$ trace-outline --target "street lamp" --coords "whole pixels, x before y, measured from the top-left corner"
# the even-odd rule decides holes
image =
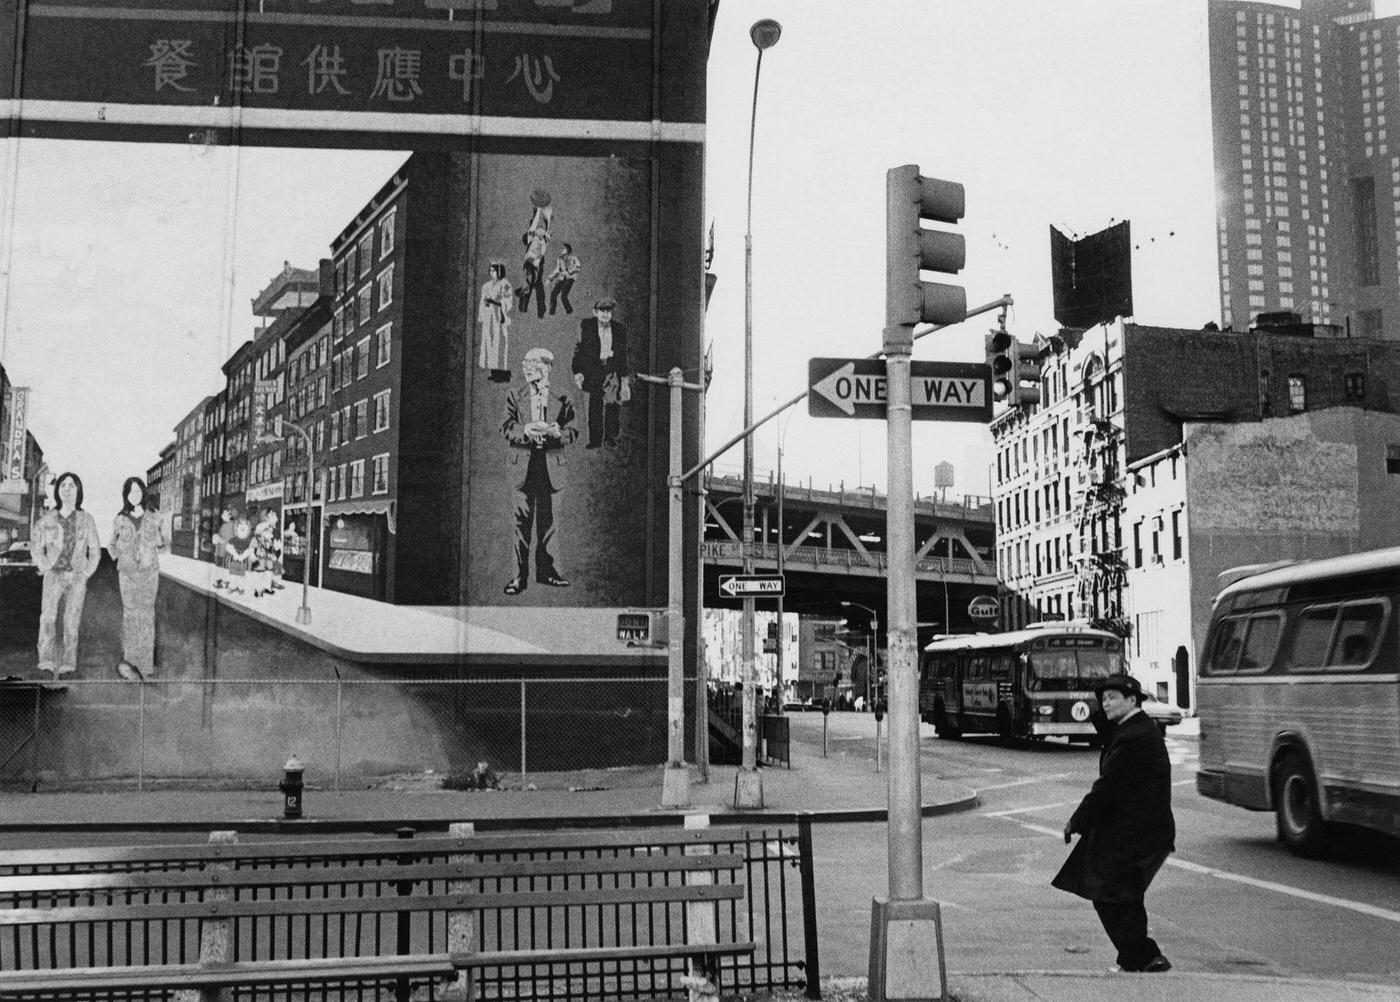
[[[872,678],[876,672],[877,637],[878,627],[878,615],[875,609],[856,602],[843,600],[839,603],[844,607],[853,607],[861,609],[870,614],[869,654],[866,673],[866,704],[873,712],[874,704],[872,696]]]
[[[745,244],[745,345],[743,426],[748,431],[753,423],[752,215],[754,147],[759,81],[763,52],[777,43],[781,34],[781,25],[773,19],[761,19],[750,27],[750,37],[757,51],[752,105],[748,165]],[[763,806],[762,782],[757,766],[757,718],[755,646],[755,599],[747,595],[743,600],[743,634],[742,645],[744,676],[743,711],[742,764],[736,777],[734,807],[739,808],[759,808]],[[752,434],[749,430],[744,439],[743,464],[743,527],[742,554],[744,575],[753,574],[754,495]]]

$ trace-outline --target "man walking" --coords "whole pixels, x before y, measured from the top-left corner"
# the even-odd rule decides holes
[[[1064,828],[1066,844],[1074,833],[1082,836],[1052,882],[1053,886],[1090,900],[1117,952],[1117,970],[1156,973],[1172,967],[1149,934],[1144,898],[1148,886],[1174,846],[1175,825],[1170,803],[1170,764],[1163,738],[1155,723],[1139,708],[1144,694],[1137,680],[1127,675],[1113,675],[1100,682],[1095,690],[1110,729],[1100,760],[1100,775]]]

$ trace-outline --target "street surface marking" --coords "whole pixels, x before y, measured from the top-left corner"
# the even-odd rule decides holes
[[[1247,876],[1175,858],[1170,856],[1164,865],[1201,875],[1234,882],[1329,906],[1340,908],[1383,920],[1400,923],[1400,913],[1364,903],[1308,891],[1275,882]],[[1063,830],[1057,830],[1007,817],[1010,811],[986,815],[990,817],[1003,817],[1012,823],[1031,831],[1063,839]]]
[[[1005,818],[1017,814],[1058,809],[1068,807],[1077,807],[1081,801],[1075,800],[1049,804],[1045,804],[1025,807],[995,812],[983,812],[988,817]]]
[[[1076,773],[1061,773],[1044,776],[1029,777],[1004,783],[976,788],[979,794],[983,792],[1008,788],[1075,777]]]

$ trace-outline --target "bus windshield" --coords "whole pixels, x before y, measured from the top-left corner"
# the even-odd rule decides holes
[[[1055,638],[1048,641],[1046,648],[1033,650],[1027,656],[1030,669],[1028,687],[1045,691],[1065,691],[1091,688],[1096,681],[1124,671],[1121,652],[1106,650],[1102,640],[1086,638]]]

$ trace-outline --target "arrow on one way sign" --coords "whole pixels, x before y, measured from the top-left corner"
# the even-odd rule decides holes
[[[983,422],[991,418],[990,375],[986,366],[974,363],[912,362],[910,381],[911,415],[914,419]],[[889,399],[884,359],[848,359],[814,358],[809,361],[809,415],[822,417],[885,418]]]

